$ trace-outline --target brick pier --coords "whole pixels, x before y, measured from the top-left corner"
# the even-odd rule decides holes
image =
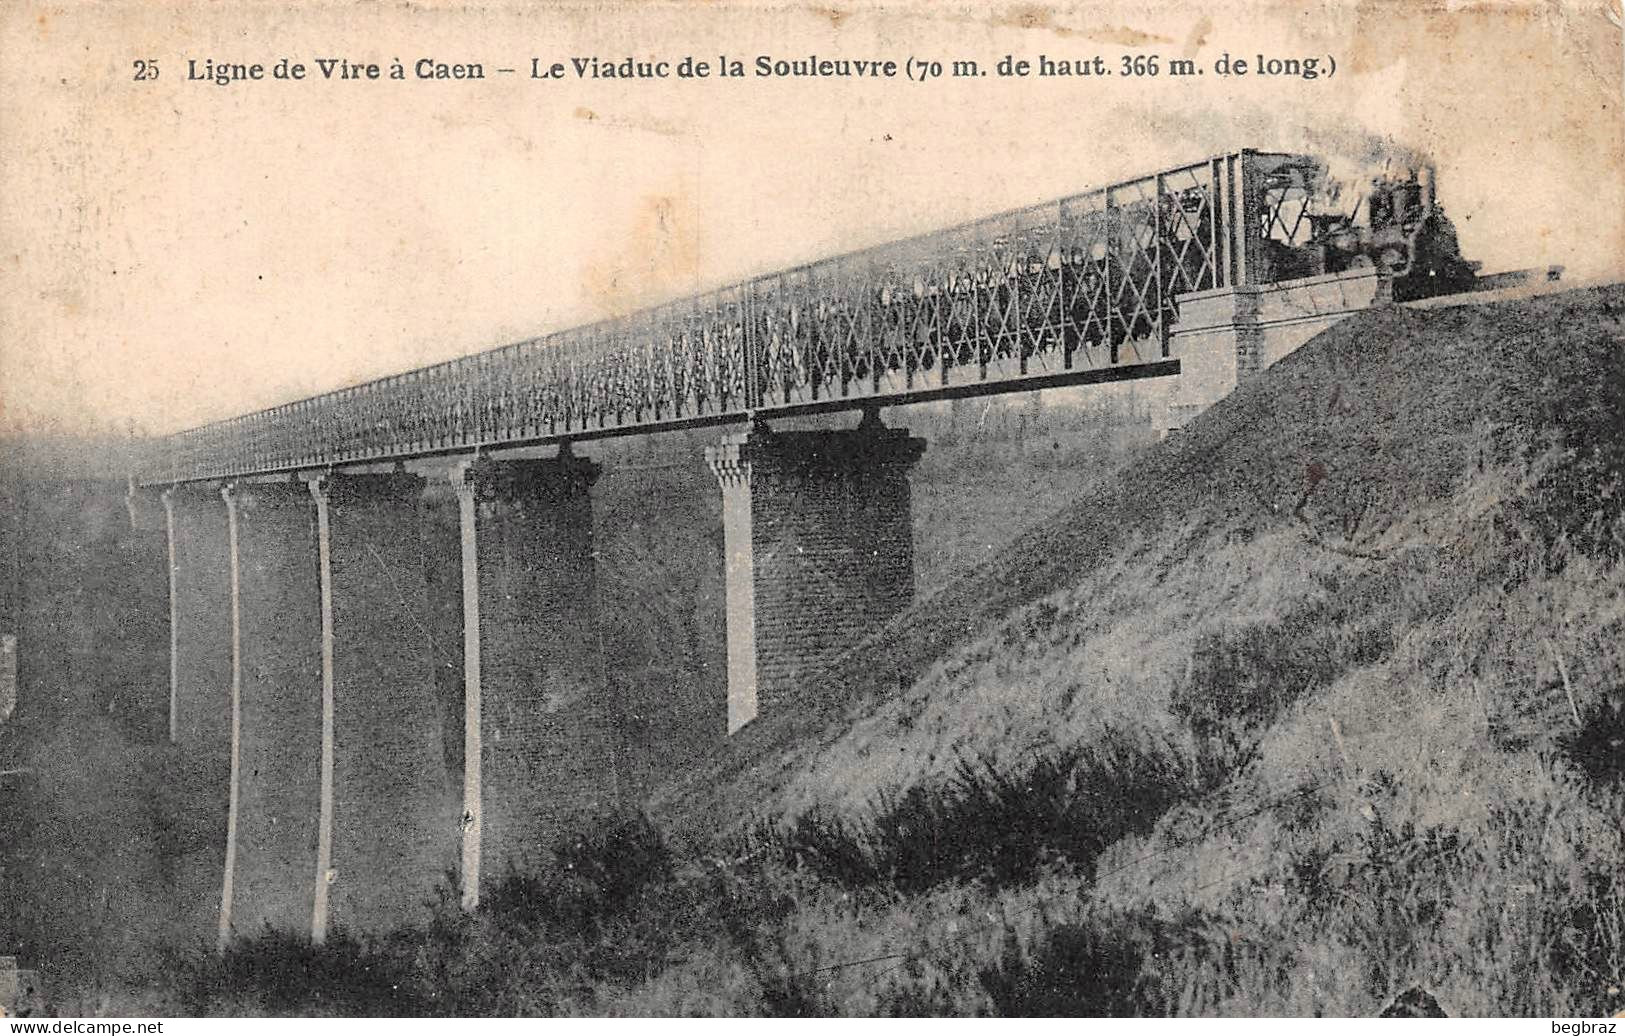
[[[183,905],[185,931],[199,938],[215,936],[218,928],[228,816],[232,662],[230,551],[227,509],[215,485],[173,486],[162,493],[170,561],[170,654],[169,739],[187,755],[186,779],[203,784],[201,797],[209,806],[198,815],[177,819],[178,841],[169,879]]]
[[[457,799],[446,768],[439,705],[435,691],[420,523],[422,477],[395,475],[334,475],[315,491],[326,496],[327,538],[325,549],[331,632],[330,777],[326,872],[328,924],[377,931],[421,918],[443,875],[454,868],[458,823]]]
[[[729,733],[736,731],[772,705],[796,694],[825,664],[909,605],[914,587],[911,499],[907,472],[923,453],[925,442],[900,429],[886,429],[870,414],[856,431],[775,432],[761,425],[707,449],[707,459],[722,488],[726,562]]]
[[[576,822],[613,806],[620,798],[618,710],[608,696],[596,619],[591,489],[599,466],[565,452],[553,459],[474,462],[454,469],[453,480],[458,492],[463,563],[465,723],[463,830],[463,896],[466,906],[477,902],[481,880],[500,879],[508,867],[547,849]]]
[[[235,778],[234,865],[230,899],[222,903],[224,933],[254,935],[268,925],[279,930],[300,930],[310,923],[312,907],[312,869],[316,842],[321,709],[320,617],[314,510],[304,483],[288,482],[235,485],[227,493],[235,529],[237,573],[235,610],[237,625],[236,683],[238,703]]]
[[[171,561],[171,665],[170,736],[173,741],[223,756],[229,747],[231,647],[228,527],[226,507],[217,490],[210,486],[175,487],[163,493]]]

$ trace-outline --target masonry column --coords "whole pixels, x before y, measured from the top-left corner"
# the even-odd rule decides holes
[[[1161,432],[1180,428],[1246,382],[1337,322],[1380,302],[1378,270],[1370,267],[1358,267],[1345,271],[1265,285],[1244,284],[1177,296],[1179,318],[1170,336],[1170,354],[1180,360],[1181,374],[1167,381],[1165,411],[1153,414]]]
[[[315,741],[329,758],[330,777],[327,809],[313,805],[312,816],[330,818],[327,881],[327,918],[318,925],[312,916],[313,935],[327,924],[377,932],[422,918],[440,879],[455,866],[458,810],[455,791],[449,786],[435,689],[419,522],[423,479],[409,474],[383,475],[334,475],[326,480],[326,549],[313,552],[313,566],[327,558],[326,596],[330,601],[330,721]]]
[[[268,926],[282,932],[307,930],[313,907],[311,877],[316,851],[322,690],[320,594],[314,507],[304,482],[240,483],[227,489],[236,554],[235,602],[237,723],[231,895],[223,905],[226,937],[254,935]]]
[[[241,707],[241,585],[234,487],[229,485],[219,488],[227,509],[230,629],[231,633],[230,738],[228,801],[220,906],[217,919],[217,952],[224,953],[231,939],[235,868],[237,852],[236,843],[239,816]]]
[[[182,800],[205,806],[197,813],[171,819],[173,843],[169,875],[188,935],[200,938],[218,934],[229,809],[232,656],[231,597],[231,559],[226,505],[215,485],[180,485],[162,493],[170,552],[170,739],[180,747],[176,779],[195,791]]]
[[[481,876],[498,880],[510,864],[522,864],[585,821],[619,802],[618,711],[608,697],[596,618],[590,487],[598,476],[598,465],[565,452],[553,459],[482,462],[457,469],[464,559],[465,676],[464,903],[476,903]]]
[[[477,483],[467,465],[456,465],[450,474],[458,502],[463,623],[462,666],[464,700],[463,809],[461,820],[461,902],[468,911],[478,906],[483,857],[482,710],[482,652],[478,538]]]
[[[170,553],[171,611],[170,723],[171,741],[223,756],[229,747],[231,654],[229,547],[226,506],[215,486],[176,486],[163,493]]]
[[[707,458],[723,489],[729,656],[729,732],[737,730],[765,709],[804,690],[803,683],[839,654],[906,607],[913,597],[912,516],[908,469],[923,453],[925,442],[900,429],[884,429],[872,413],[853,431],[774,432],[760,425],[707,450]]]

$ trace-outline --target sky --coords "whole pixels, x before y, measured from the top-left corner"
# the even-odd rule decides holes
[[[0,431],[84,432],[117,427],[162,433],[510,342],[772,270],[1244,147],[1358,155],[1385,139],[1430,153],[1465,253],[1491,270],[1562,263],[1575,280],[1625,277],[1625,139],[1622,35],[1597,4],[1209,3],[1201,15],[1180,4],[762,4],[713,3],[558,6],[449,4],[7,3],[0,17]],[[991,69],[1000,58],[1189,57],[1203,77],[862,79],[535,80],[529,68],[575,57],[681,59],[729,56],[972,59]],[[1332,77],[1217,76],[1213,64],[1221,55],[1334,57]],[[281,57],[307,65],[306,80],[187,81],[187,62],[261,63],[269,71]],[[409,80],[321,80],[316,58],[404,64]],[[484,81],[430,81],[412,77],[417,60],[483,63]],[[158,64],[159,78],[136,81],[137,60]]]

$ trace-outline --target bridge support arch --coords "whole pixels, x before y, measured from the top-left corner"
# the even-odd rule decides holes
[[[907,471],[922,456],[926,443],[901,429],[884,428],[871,412],[857,430],[776,432],[761,424],[707,449],[707,461],[720,482],[723,498],[728,657],[728,732],[737,731],[764,710],[794,696],[810,676],[911,603],[914,585],[911,497]]]

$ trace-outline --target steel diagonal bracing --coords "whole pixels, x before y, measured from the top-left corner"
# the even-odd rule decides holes
[[[787,270],[641,311],[182,432],[155,443],[139,481],[166,483],[714,424],[771,416],[1174,373],[1164,348],[1177,294],[1224,287],[1253,273],[1231,273],[1244,242],[1302,235],[1304,189],[1281,173],[1296,158],[1239,152],[912,239]],[[1251,194],[1234,181],[1268,159]]]

